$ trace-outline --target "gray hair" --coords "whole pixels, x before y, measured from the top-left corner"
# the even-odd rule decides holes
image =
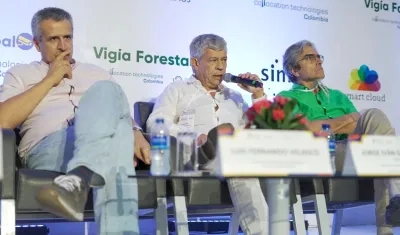
[[[311,42],[307,40],[302,40],[298,42],[297,42],[286,49],[286,50],[283,56],[283,69],[285,73],[288,77],[291,82],[293,83],[297,83],[297,78],[293,75],[291,71],[292,69],[299,70],[300,66],[298,62],[298,57],[302,54],[305,47],[311,47],[315,48],[315,45]],[[317,86],[327,95],[328,99],[330,98],[328,86],[327,88],[321,81],[317,81]]]
[[[227,53],[227,44],[225,40],[221,37],[217,35],[211,34],[205,34],[197,36],[193,39],[190,45],[190,54],[191,58],[194,58],[199,59],[203,56],[205,49],[210,49],[220,51],[226,51]]]
[[[291,70],[293,69],[297,70],[301,68],[298,62],[298,57],[302,54],[305,47],[311,47],[315,48],[315,45],[311,42],[307,40],[300,40],[302,41],[297,42],[286,49],[286,50],[283,56],[283,70],[288,77],[291,82],[296,83],[297,78],[292,74]]]
[[[37,40],[39,40],[42,35],[42,33],[40,27],[40,23],[45,20],[49,20],[50,19],[59,22],[59,21],[68,20],[71,24],[72,30],[73,28],[73,21],[71,15],[66,11],[62,9],[54,7],[50,7],[42,9],[35,13],[31,21],[31,28],[33,37]]]

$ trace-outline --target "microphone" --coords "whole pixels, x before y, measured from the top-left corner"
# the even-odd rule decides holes
[[[230,83],[228,82],[238,83],[246,86],[250,86],[258,88],[263,88],[263,83],[259,81],[253,80],[251,79],[241,78],[237,76],[235,76],[229,73],[227,73],[223,75],[223,79],[224,81]]]

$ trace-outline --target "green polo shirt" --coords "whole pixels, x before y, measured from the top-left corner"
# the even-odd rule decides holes
[[[318,93],[311,92],[309,88],[301,85],[294,84],[291,90],[283,91],[277,95],[297,100],[298,104],[297,111],[308,117],[306,118],[312,121],[317,120],[324,120],[329,119],[336,118],[352,113],[357,112],[355,107],[346,94],[338,90],[330,89],[328,87],[329,93],[329,98],[324,91],[320,89]],[[343,139],[346,136],[341,135],[336,137],[339,139]]]

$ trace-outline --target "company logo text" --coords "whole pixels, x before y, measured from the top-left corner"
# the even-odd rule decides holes
[[[290,81],[287,77],[282,69],[278,69],[277,70],[276,65],[278,65],[279,61],[278,59],[275,59],[275,64],[271,64],[270,67],[271,68],[262,68],[261,71],[262,76],[260,79],[263,81],[275,82],[286,83],[290,83]]]
[[[400,4],[396,2],[387,3],[383,1],[364,0],[365,4],[365,7],[368,8],[372,9],[376,12],[383,11],[395,12],[400,13]]]
[[[324,22],[328,22],[328,10],[326,9],[313,8],[313,7],[299,5],[285,4],[283,3],[264,0],[254,0],[254,5],[262,7],[279,9],[282,10],[287,10],[300,12],[304,12],[303,18],[306,20],[311,20]]]
[[[136,50],[136,57],[135,61],[139,63],[157,64],[175,66],[189,66],[189,58],[182,57],[178,55],[173,56],[157,55],[148,54],[141,50]],[[115,63],[121,61],[132,61],[132,55],[130,52],[124,51],[121,49],[116,50],[118,51],[110,50],[106,47],[93,47],[94,52],[96,59],[102,59],[106,60],[110,63]]]

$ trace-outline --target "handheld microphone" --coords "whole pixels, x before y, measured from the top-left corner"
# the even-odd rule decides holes
[[[237,76],[235,76],[229,73],[227,73],[223,75],[223,79],[224,81],[230,83],[228,82],[238,83],[246,86],[250,86],[258,88],[263,88],[263,83],[259,81],[253,80],[251,79],[241,78]]]

